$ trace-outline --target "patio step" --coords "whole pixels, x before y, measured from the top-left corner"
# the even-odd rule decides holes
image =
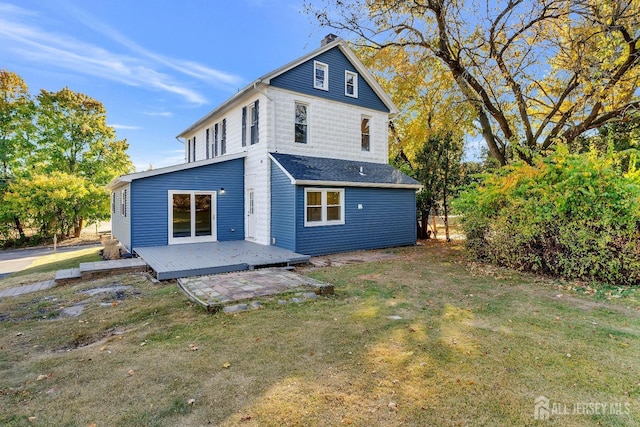
[[[70,269],[60,270],[56,272],[54,281],[56,285],[60,285],[72,283],[77,282],[82,280],[82,275],[79,268],[72,268]]]
[[[79,268],[60,270],[57,272],[54,280],[57,285],[65,284],[107,276],[132,272],[148,271],[148,265],[140,258],[130,258],[126,259],[80,263]]]

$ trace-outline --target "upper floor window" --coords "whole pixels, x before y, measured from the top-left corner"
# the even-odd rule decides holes
[[[369,123],[371,119],[364,117],[361,120],[361,147],[362,151],[370,151],[370,128]]]
[[[220,150],[220,155],[222,155],[226,154],[226,143],[227,139],[226,130],[226,117],[221,123],[221,129]]]
[[[214,136],[213,137],[213,143],[212,141],[213,147],[213,156],[216,157],[219,155],[218,146],[219,148],[219,142],[218,144],[219,139],[220,127],[218,123],[217,122],[214,126],[213,131]]]
[[[251,146],[259,142],[259,130],[258,126],[259,122],[259,100],[256,100],[250,108],[249,116],[251,121],[250,122],[250,140]]]
[[[328,65],[314,60],[314,88],[324,90],[328,90]]]
[[[345,71],[345,95],[351,97],[358,98],[358,74],[354,72],[349,71]]]
[[[308,141],[308,126],[307,105],[301,103],[295,102],[295,143],[302,143],[306,144]]]
[[[206,148],[206,159],[209,159],[210,155],[209,145],[210,141],[210,130],[208,127],[206,130],[205,146]]]

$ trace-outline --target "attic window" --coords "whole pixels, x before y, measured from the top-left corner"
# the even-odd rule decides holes
[[[357,98],[358,96],[358,74],[354,72],[349,71],[345,71],[345,95],[350,97]]]
[[[314,88],[324,90],[328,90],[328,65],[314,60]]]

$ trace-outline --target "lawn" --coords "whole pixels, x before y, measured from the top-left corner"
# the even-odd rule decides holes
[[[80,263],[100,261],[103,260],[99,254],[100,248],[94,247],[81,249],[42,256],[38,258],[29,266],[23,270],[14,273],[0,280],[0,290],[9,288],[54,279],[56,271],[64,269],[77,268]]]
[[[248,426],[318,425],[497,426],[536,425],[589,426],[640,426],[640,304],[636,290],[589,287],[583,284],[559,282],[466,262],[461,244],[439,244],[389,250],[398,256],[393,259],[302,271],[336,286],[336,295],[300,304],[279,305],[276,301],[265,301],[264,309],[235,315],[209,314],[189,302],[172,283],[153,284],[142,275],[115,276],[2,301],[0,344],[0,424],[4,425],[191,426],[199,425]],[[117,296],[93,297],[79,317],[58,317],[58,309],[86,299],[79,291],[115,283],[132,287]],[[549,421],[534,420],[534,403],[540,395],[549,399]]]

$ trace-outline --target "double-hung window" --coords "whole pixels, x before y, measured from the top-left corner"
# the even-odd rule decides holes
[[[256,100],[253,105],[251,105],[249,113],[250,121],[250,144],[253,145],[259,143],[259,130],[258,126],[259,124],[259,100]]]
[[[361,120],[361,151],[370,151],[370,119],[364,116]]]
[[[357,98],[358,96],[358,74],[354,72],[349,71],[345,71],[345,95],[350,97]]]
[[[344,189],[333,189],[311,188],[305,188],[305,226],[341,225],[345,223],[344,216]]]
[[[221,136],[220,151],[220,155],[222,155],[226,154],[227,148],[227,144],[226,146],[227,140],[226,123],[226,119],[222,119],[224,120],[221,123]]]
[[[308,117],[307,113],[308,111],[307,106],[308,105],[296,102],[295,105],[295,143],[301,143],[306,144],[308,141]]]
[[[206,148],[206,159],[209,159],[210,155],[209,147],[210,139],[210,130],[208,127],[206,130],[205,146]]]
[[[220,127],[218,123],[214,124],[214,129],[213,134],[214,132],[213,141],[213,156],[216,157],[219,155],[218,146],[219,148],[218,140],[219,142],[219,137]]]
[[[328,65],[314,60],[314,88],[318,89],[325,90],[325,91],[329,89],[328,74]]]
[[[127,215],[127,189],[123,189],[121,192],[121,216],[126,217]]]

